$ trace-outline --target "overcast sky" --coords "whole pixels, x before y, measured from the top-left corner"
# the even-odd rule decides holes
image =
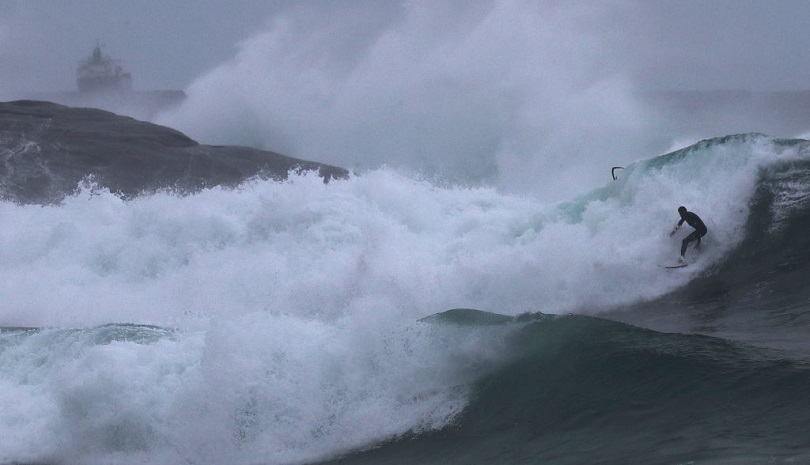
[[[30,97],[26,92],[76,90],[76,64],[91,53],[97,41],[132,74],[134,90],[184,90],[188,96],[180,107],[157,114],[151,121],[180,130],[202,143],[246,145],[359,170],[388,166],[491,184],[508,191],[560,198],[605,180],[610,167],[653,156],[710,137],[756,132],[782,137],[808,137],[810,125],[804,106],[795,96],[775,103],[751,102],[751,98],[700,99],[704,106],[696,110],[638,90],[810,90],[810,0],[85,0],[0,0],[0,100]]]
[[[24,90],[47,91],[75,89],[75,71],[78,61],[90,54],[97,40],[104,45],[104,52],[122,60],[124,67],[131,72],[136,89],[185,89],[198,77],[236,56],[240,44],[270,27],[279,15],[295,15],[310,23],[313,33],[338,21],[356,21],[363,25],[356,34],[382,34],[388,28],[396,28],[404,5],[393,0],[323,0],[303,1],[261,0],[0,0],[0,95]],[[777,90],[810,88],[810,0],[618,0],[581,2],[582,16],[579,20],[583,40],[594,41],[600,52],[597,65],[622,74],[643,89],[720,89]],[[460,19],[491,7],[490,2],[445,0],[445,7],[458,10]],[[552,16],[563,4],[570,10],[571,1],[525,1],[527,10],[544,9]],[[577,39],[562,35],[560,43]],[[356,45],[361,48],[365,39],[361,36]]]

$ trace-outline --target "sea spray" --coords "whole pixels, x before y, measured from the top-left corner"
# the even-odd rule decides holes
[[[180,129],[204,143],[245,144],[360,171],[387,166],[460,182],[497,186],[503,192],[530,194],[547,201],[565,200],[604,179],[611,164],[623,164],[667,147],[660,136],[649,137],[657,115],[636,98],[633,83],[600,57],[601,45],[583,26],[602,19],[603,6],[557,4],[552,7],[516,2],[487,2],[447,5],[418,0],[376,19],[325,18],[318,8],[297,8],[275,17],[264,30],[241,43],[238,55],[190,84],[183,107],[160,116],[156,122]]]
[[[124,200],[103,189],[85,188],[58,205],[38,206],[0,202],[0,213],[10,226],[0,240],[0,289],[5,299],[0,311],[2,325],[43,329],[0,331],[0,382],[7,407],[0,415],[1,436],[15,439],[0,449],[1,460],[106,463],[193,461],[200,463],[298,463],[372,447],[396,438],[451,427],[470,403],[477,382],[506,365],[516,354],[509,337],[520,327],[502,324],[473,327],[419,320],[449,308],[467,307],[504,315],[602,312],[666,295],[712,272],[746,239],[749,210],[769,172],[807,159],[807,142],[748,135],[705,141],[684,150],[627,166],[617,179],[564,203],[548,204],[486,188],[438,184],[383,168],[326,184],[315,174],[296,175],[283,182],[256,179],[232,189],[214,188],[187,195],[167,191]],[[677,254],[678,241],[667,236],[681,203],[702,214],[710,231],[698,260],[683,273],[667,273],[657,265]]]

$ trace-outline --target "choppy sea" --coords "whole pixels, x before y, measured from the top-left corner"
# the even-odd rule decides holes
[[[443,183],[383,167],[326,183],[314,173],[291,173],[285,180],[252,178],[232,187],[202,185],[194,192],[163,189],[125,198],[88,179],[55,203],[28,203],[18,198],[0,203],[0,463],[107,464],[281,464],[304,463],[379,464],[628,464],[810,463],[810,285],[810,141],[744,134],[716,138],[629,164],[618,175],[561,202],[544,202],[487,187]],[[679,204],[699,213],[710,229],[699,251],[689,248],[685,269],[662,269],[676,259],[688,226],[670,239]],[[15,157],[36,157],[43,140],[13,140],[7,131],[2,151],[6,169]],[[62,172],[52,166],[47,175],[58,179]],[[144,174],[133,164],[133,181]]]

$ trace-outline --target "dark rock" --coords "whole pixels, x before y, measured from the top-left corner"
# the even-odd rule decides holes
[[[173,189],[181,193],[188,193],[215,186],[233,187],[253,177],[281,180],[286,179],[289,172],[317,171],[325,181],[349,176],[345,169],[246,147],[202,145],[176,130],[97,109],[68,107],[48,102],[27,100],[0,103],[0,198],[21,203],[54,203],[76,191],[82,181],[89,178],[98,185],[126,198],[163,189]]]

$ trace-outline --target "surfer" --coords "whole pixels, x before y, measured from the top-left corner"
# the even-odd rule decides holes
[[[685,253],[689,243],[693,241],[696,241],[695,249],[700,250],[701,239],[707,232],[707,228],[699,216],[693,212],[688,211],[684,206],[679,206],[678,211],[681,218],[673,230],[670,234],[671,238],[684,222],[696,229],[682,241],[680,257],[678,261],[682,264]]]

